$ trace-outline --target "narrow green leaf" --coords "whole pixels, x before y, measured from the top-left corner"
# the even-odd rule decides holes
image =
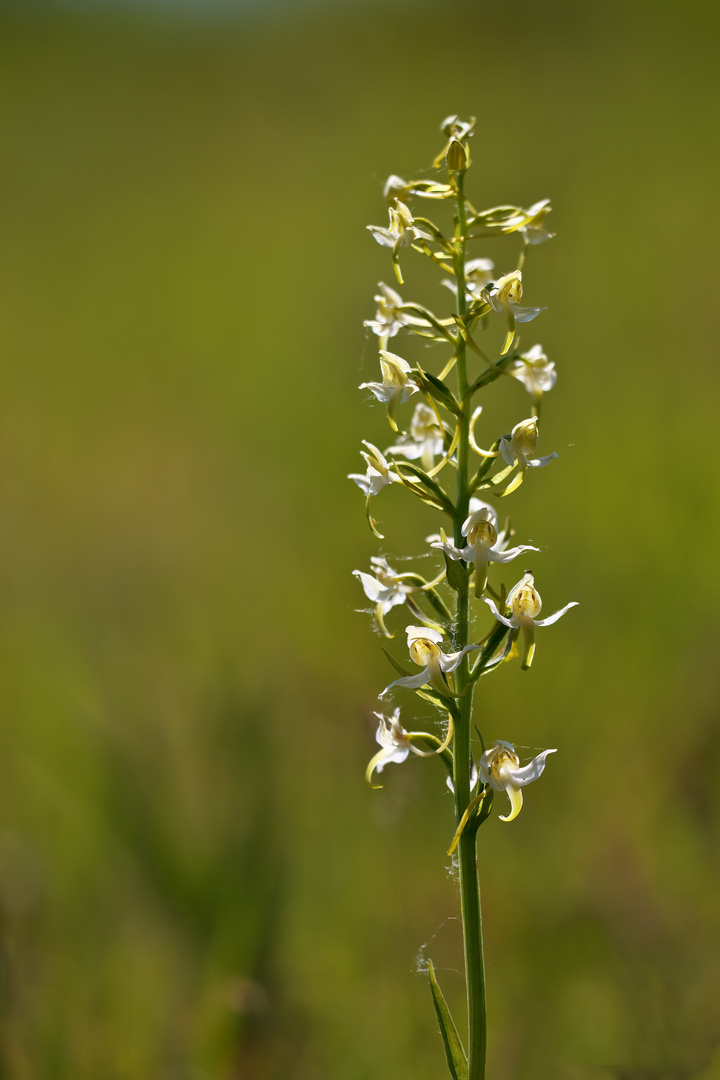
[[[473,820],[469,823],[469,827],[474,831],[478,829],[490,815],[492,810],[494,794],[492,788],[490,788],[478,806]]]
[[[478,390],[494,381],[498,377],[505,372],[511,361],[517,359],[517,354],[514,350],[500,357],[499,360],[492,364],[488,370],[482,373],[472,385],[469,393],[473,394]]]
[[[439,595],[434,589],[430,590],[426,590],[424,594],[431,605],[444,622],[450,622],[452,617],[449,611]]]
[[[452,517],[454,510],[454,506],[440,485],[423,470],[410,461],[404,461],[399,464],[398,471],[404,483],[409,486],[410,484],[407,478],[403,475],[402,470],[406,470],[413,476],[432,494],[435,502],[442,504],[442,508],[446,509]]]
[[[469,1071],[467,1057],[449,1009],[435,977],[433,965],[429,960],[428,970],[431,992],[443,1042],[448,1068],[454,1080],[468,1080]]]
[[[415,376],[418,385],[442,404],[446,408],[455,415],[459,415],[460,411],[460,406],[449,388],[440,379],[428,372],[419,369],[417,370],[421,373]]]
[[[448,700],[441,695],[436,691],[427,686],[423,686],[415,691],[418,696],[439,708],[446,713],[448,709]]]
[[[446,565],[446,578],[449,585],[458,593],[465,588],[467,581],[467,572],[462,563],[459,561],[451,559],[444,551],[443,553]]]
[[[408,669],[404,667],[392,657],[392,656],[385,648],[381,646],[383,652],[393,667],[402,677],[406,677],[412,674]]]

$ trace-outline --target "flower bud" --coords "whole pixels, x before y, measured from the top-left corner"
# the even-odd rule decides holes
[[[448,170],[455,172],[464,171],[467,167],[467,155],[464,145],[456,138],[451,138],[446,152],[445,159]]]

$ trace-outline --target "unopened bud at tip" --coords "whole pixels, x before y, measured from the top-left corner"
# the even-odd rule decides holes
[[[467,153],[462,143],[456,138],[452,138],[449,143],[445,158],[446,164],[449,170],[453,172],[463,171],[467,168],[468,160]]]

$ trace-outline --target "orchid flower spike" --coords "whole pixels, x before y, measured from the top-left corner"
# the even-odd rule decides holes
[[[558,611],[542,620],[537,618],[542,608],[541,598],[534,586],[534,575],[530,572],[526,572],[523,577],[509,592],[506,603],[511,612],[510,618],[500,613],[494,601],[486,596],[482,598],[491,609],[497,620],[515,631],[522,631],[524,643],[522,670],[528,670],[532,664],[535,648],[535,627],[552,625],[572,607],[577,606],[577,602],[571,602]]]
[[[379,355],[382,376],[383,382],[371,382],[360,384],[360,389],[369,389],[380,402],[388,403],[388,418],[394,430],[398,430],[394,418],[395,407],[407,401],[409,397],[418,391],[418,387],[409,376],[412,369],[404,359],[393,353],[381,349]]]
[[[407,246],[419,239],[432,240],[432,235],[415,226],[413,216],[408,207],[400,199],[395,199],[394,204],[389,207],[389,228],[385,228],[371,225],[367,227],[379,244],[393,249],[392,260],[398,283],[403,284],[403,280],[398,260],[400,248]]]
[[[431,757],[443,752],[449,744],[453,731],[452,715],[449,715],[449,724],[446,739],[442,743],[435,736],[422,732],[406,732],[400,721],[400,709],[396,708],[391,718],[375,711],[374,715],[380,720],[376,734],[376,740],[382,748],[369,762],[366,772],[366,781],[377,789],[383,785],[372,785],[373,772],[381,772],[388,763],[403,763],[411,752],[422,757]],[[437,743],[437,749],[429,751],[423,751],[414,746],[412,740],[415,738],[421,738]]]
[[[519,306],[523,292],[522,271],[516,270],[499,279],[485,289],[483,296],[494,310],[511,318],[516,322],[528,322],[534,319],[544,308]]]
[[[467,646],[459,652],[446,654],[439,648],[443,638],[442,633],[427,627],[409,626],[406,628],[408,648],[413,662],[423,669],[420,673],[395,680],[384,689],[379,696],[384,697],[397,686],[413,689],[417,689],[429,683],[445,697],[456,696],[442,676],[456,670],[467,653],[480,647],[474,644]]]
[[[444,434],[439,425],[438,418],[434,410],[425,403],[418,403],[416,407],[412,418],[409,436],[405,435],[394,445],[388,448],[386,452],[401,455],[410,460],[421,459],[423,468],[427,473],[432,470],[435,457],[444,454]]]
[[[516,360],[508,373],[520,381],[532,396],[537,407],[543,394],[553,388],[556,382],[557,375],[554,363],[549,361],[540,344],[536,344]]]
[[[416,590],[417,586],[406,584],[398,574],[388,564],[384,557],[373,556],[370,561],[375,576],[356,570],[352,572],[360,581],[366,596],[376,605],[376,616],[378,624],[386,637],[393,637],[385,627],[384,616],[395,606],[404,604],[409,594]]]
[[[399,476],[391,470],[390,465],[379,449],[364,439],[363,443],[369,450],[360,452],[368,466],[366,474],[348,474],[348,478],[352,479],[361,489],[368,499],[377,494],[386,485],[393,482],[401,482]]]
[[[491,749],[484,752],[480,759],[479,766],[480,775],[484,784],[489,784],[495,791],[507,791],[511,806],[511,813],[506,816],[500,816],[500,820],[508,822],[513,820],[520,812],[523,802],[522,788],[538,779],[544,770],[547,756],[557,751],[553,749],[544,750],[528,764],[522,767],[513,745],[503,740],[498,740]]]
[[[446,541],[433,541],[430,546],[440,549],[450,558],[456,561],[461,560],[475,565],[475,596],[481,597],[487,583],[489,562],[507,563],[527,550],[538,551],[538,548],[530,545],[522,545],[509,549],[505,547],[507,540],[499,540],[497,525],[497,515],[491,506],[484,504],[468,516],[462,527],[462,535],[468,539],[467,545],[460,549]]]
[[[510,440],[503,438],[500,442],[500,453],[507,464],[512,467],[517,463],[518,467],[518,472],[511,482],[503,492],[501,497],[507,496],[519,487],[523,481],[528,468],[537,468],[546,466],[552,459],[558,457],[556,452],[540,458],[532,458],[528,456],[536,452],[538,441],[538,417],[531,417],[516,424],[512,431]]]

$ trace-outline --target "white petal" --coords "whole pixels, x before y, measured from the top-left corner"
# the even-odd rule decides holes
[[[554,452],[549,455],[534,459],[527,460],[527,465],[534,468],[546,466],[549,462],[555,458],[559,458],[557,452]]]
[[[392,386],[386,386],[386,384],[375,382],[364,383],[359,385],[359,389],[369,389],[379,401],[385,403],[389,401],[396,388]]]
[[[507,627],[512,628],[516,628],[516,622],[509,620],[503,615],[501,615],[494,601],[488,597],[482,597],[483,600],[491,609],[496,618]]]
[[[547,756],[551,753],[557,752],[557,749],[548,749],[542,752],[527,765],[512,772],[512,780],[515,785],[522,787],[538,779],[544,770]]]
[[[466,558],[468,552],[473,550],[469,548],[459,549],[449,542],[437,541],[433,541],[430,546],[443,551],[449,558],[455,561]]]
[[[443,639],[443,634],[439,631],[423,626],[407,626],[406,630],[408,646],[414,641],[420,639],[425,639],[439,645]]]
[[[396,238],[388,229],[374,226],[367,226],[367,228],[372,234],[376,241],[383,246],[392,247],[395,245]]]
[[[489,550],[487,554],[489,560],[496,562],[505,563],[510,561],[515,558],[520,554],[526,551],[539,551],[539,548],[529,545],[521,545],[511,549],[500,550],[496,547]]]
[[[522,307],[514,305],[510,305],[515,321],[522,323],[532,321],[536,316],[542,312],[546,308]]]
[[[426,684],[430,681],[429,670],[426,668],[416,675],[408,676],[396,680],[387,686],[378,697],[385,697],[392,688],[401,687],[416,689]]]
[[[487,509],[490,513],[492,522],[497,528],[497,511],[488,503],[483,501],[476,497],[471,497],[469,504],[469,516],[481,509]]]
[[[571,602],[558,611],[544,619],[540,620],[534,620],[536,626],[547,626],[554,623],[571,608],[578,605],[578,602]]]
[[[502,438],[500,441],[500,451],[503,458],[506,463],[511,466],[515,464],[516,457],[511,445],[506,438]]]
[[[355,570],[352,574],[359,578],[366,596],[374,603],[378,603],[387,598],[388,589],[384,586],[375,578],[368,574]]]
[[[481,647],[478,645],[473,644],[465,647],[459,652],[448,654],[442,653],[439,661],[441,670],[446,673],[450,673],[457,670],[465,655]]]
[[[409,747],[399,748],[392,749],[388,748],[382,759],[375,764],[375,771],[381,772],[385,765],[389,763],[401,763],[405,761],[409,755],[410,750]]]
[[[369,478],[367,475],[359,474],[348,474],[348,478],[352,479],[361,489],[366,496],[369,496],[375,493],[371,489],[371,483]]]
[[[408,444],[397,444],[386,449],[386,453],[401,455],[410,460],[418,459],[422,456],[423,450],[422,444],[416,443]]]

